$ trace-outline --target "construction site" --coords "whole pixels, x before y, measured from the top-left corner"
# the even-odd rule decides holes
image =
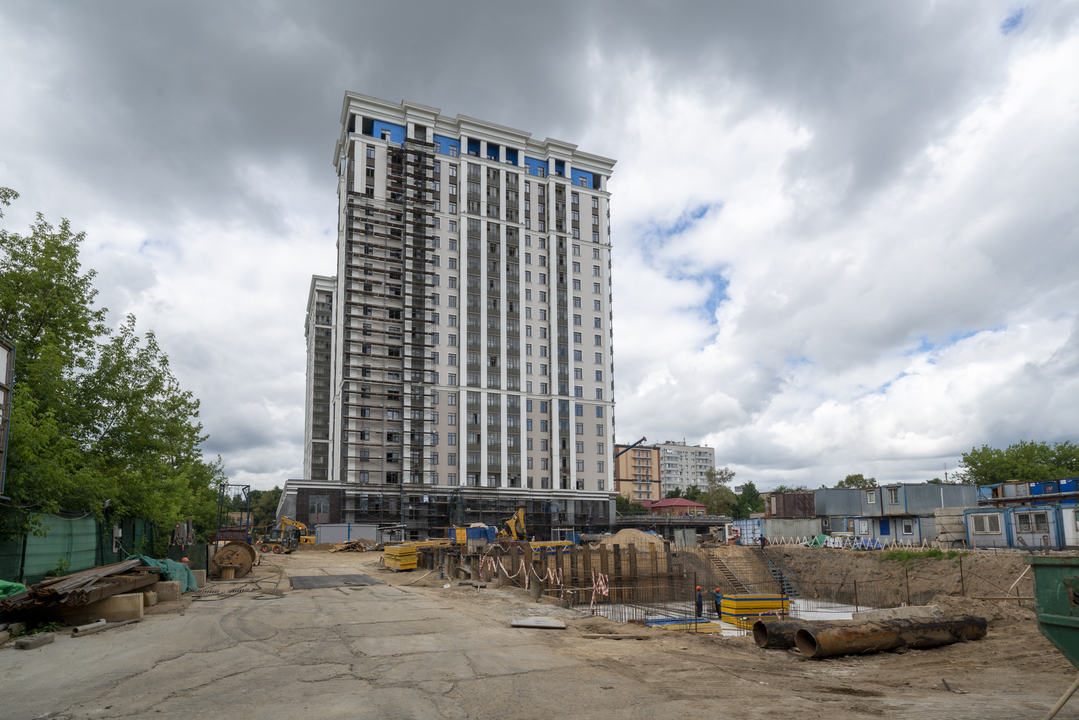
[[[250,554],[239,542],[224,546],[200,586],[128,611],[138,616],[125,622],[118,613],[83,637],[70,627],[48,631],[51,640],[0,649],[0,667],[9,718],[189,717],[200,712],[238,712],[244,717],[415,718],[657,717],[700,713],[710,717],[779,718],[793,709],[808,718],[909,717],[920,712],[947,718],[1042,718],[1075,679],[1074,666],[1040,631],[1034,596],[1043,594],[1027,555],[1011,551],[889,556],[887,552],[792,546],[681,548],[637,529],[578,545],[479,538],[479,528],[461,542],[297,544],[286,552]],[[776,611],[727,612],[723,600],[776,595],[782,599]],[[164,587],[129,561],[130,586]],[[855,650],[849,643],[855,626],[873,627],[870,643]],[[1066,705],[1056,717],[1079,718],[1079,706]],[[793,641],[808,628],[818,646]],[[144,595],[132,589],[103,602]],[[921,623],[913,634],[898,630],[903,623]],[[697,586],[706,600],[696,612]],[[1052,554],[1040,562],[1068,561]],[[91,611],[72,621],[92,621]]]

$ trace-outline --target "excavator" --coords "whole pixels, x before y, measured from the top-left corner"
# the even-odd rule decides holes
[[[528,542],[527,530],[525,520],[525,509],[522,507],[509,517],[501,521],[497,536],[499,543],[516,542]],[[529,542],[530,546],[534,549],[542,549],[572,547],[574,543],[568,540],[561,541]]]
[[[265,553],[272,552],[276,554],[291,553],[300,544],[314,544],[315,537],[305,524],[290,519],[286,517],[281,517],[281,528],[274,528],[269,536],[261,538],[257,544],[261,552]]]

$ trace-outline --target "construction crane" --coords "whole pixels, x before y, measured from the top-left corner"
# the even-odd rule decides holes
[[[641,439],[634,443],[626,447],[621,451],[615,454],[614,457],[616,459],[623,454],[624,454],[635,447],[647,441],[647,437],[642,437]]]

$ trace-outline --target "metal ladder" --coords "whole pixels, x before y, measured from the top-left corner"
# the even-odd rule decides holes
[[[790,570],[785,567],[781,561],[773,561],[772,557],[762,548],[754,544],[754,551],[765,564],[770,574],[779,586],[784,594],[792,598],[802,597],[798,589],[797,579]]]
[[[711,555],[710,560],[720,574],[734,589],[736,593],[747,594],[751,592],[737,577],[720,558]]]

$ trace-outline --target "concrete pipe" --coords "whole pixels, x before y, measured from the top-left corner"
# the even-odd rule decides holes
[[[969,616],[954,616],[941,619],[901,619],[861,623],[838,626],[800,629],[796,633],[796,646],[804,657],[819,658],[839,655],[875,653],[903,647],[918,649],[950,644],[960,641],[981,639],[986,635],[987,622],[984,618]]]

